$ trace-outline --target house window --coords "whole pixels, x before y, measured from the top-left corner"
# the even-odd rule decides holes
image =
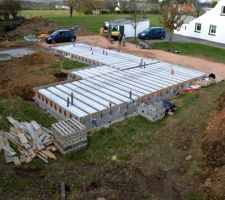
[[[209,35],[216,35],[216,26],[214,25],[210,25],[209,31]]]
[[[222,6],[221,13],[221,15],[225,15],[225,6]]]
[[[195,32],[201,32],[201,24],[200,23],[196,23],[195,26]]]

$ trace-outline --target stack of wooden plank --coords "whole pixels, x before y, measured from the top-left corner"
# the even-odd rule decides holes
[[[55,145],[60,152],[65,155],[66,154],[70,154],[70,153],[78,151],[78,150],[86,147],[87,145],[87,130],[85,126],[75,119],[74,118],[70,118],[70,119],[63,121],[61,121],[52,125],[52,133],[55,139],[54,142]]]
[[[0,138],[0,149],[2,146],[2,150],[3,148],[6,159],[6,161],[11,161],[11,159],[15,164],[19,164],[22,162],[31,162],[33,158],[37,156],[38,157],[47,163],[49,159],[56,159],[55,155],[51,152],[56,150],[56,149],[53,145],[53,138],[50,130],[40,126],[37,122],[33,121],[29,122],[31,123],[25,122],[19,122],[11,117],[7,117],[8,121],[14,126],[10,128],[10,132],[6,133],[1,133]],[[9,145],[8,140],[9,140],[16,145],[18,150],[20,154],[20,157],[16,158],[16,161],[12,160],[17,154],[16,153]]]
[[[12,162],[16,165],[21,165],[21,162],[18,156],[17,155],[16,151],[9,145],[9,141],[8,140],[6,136],[5,138],[5,134],[4,132],[0,132],[0,153],[2,149],[4,151],[4,155],[7,163],[11,163]]]

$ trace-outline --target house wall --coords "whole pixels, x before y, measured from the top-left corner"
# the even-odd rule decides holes
[[[216,6],[211,10],[207,12],[201,16],[195,19],[188,24],[183,24],[181,28],[179,30],[175,30],[174,33],[190,37],[198,38],[212,41],[225,44],[225,15],[221,15],[221,11],[223,6],[225,6],[225,0],[220,0]],[[213,25],[217,27],[216,30],[216,34],[214,35],[210,35],[209,32],[210,25]],[[196,23],[200,23],[201,25],[201,31],[196,33],[195,29]]]
[[[135,35],[135,33],[134,28],[132,24],[117,24],[111,23],[112,26],[118,25],[119,26],[124,26],[124,32],[127,38],[128,37],[134,37]],[[145,29],[149,28],[150,24],[149,20],[144,21],[138,22],[137,29],[137,34],[145,30]]]
[[[149,21],[141,21],[143,22],[139,22],[137,26],[137,34],[138,34],[148,28],[149,28],[150,24]],[[132,24],[126,24],[125,27],[125,33],[126,37],[134,37],[135,35],[134,26],[133,28]]]

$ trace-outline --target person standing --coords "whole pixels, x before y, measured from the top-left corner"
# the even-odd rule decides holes
[[[122,42],[122,34],[120,32],[118,39],[118,51],[119,53],[121,48]]]

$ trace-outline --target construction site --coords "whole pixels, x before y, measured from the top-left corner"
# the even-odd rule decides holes
[[[34,43],[30,42],[15,42],[5,41],[0,44],[0,54],[9,60],[0,63],[0,138],[0,199],[63,199],[62,194],[68,199],[96,199],[100,200],[113,199],[146,199],[179,200],[208,199],[223,200],[225,196],[223,189],[225,185],[224,132],[225,85],[223,80],[225,76],[224,64],[211,62],[200,58],[174,54],[157,50],[141,49],[136,45],[127,43],[125,47],[119,48],[117,42],[110,43],[106,38],[94,35],[81,29],[76,42],[49,45],[43,42]],[[52,22],[47,22],[43,19],[32,19],[36,23],[40,22],[40,27],[59,28]],[[30,33],[29,28],[32,24],[25,24],[15,30],[25,34]],[[171,109],[166,106],[168,102],[175,107]]]
[[[178,94],[189,87],[195,81],[203,78],[206,74],[202,72],[155,60],[140,57],[124,53],[83,44],[69,45],[61,46],[51,49],[50,51],[65,57],[90,64],[91,66],[82,70],[72,71],[68,74],[69,80],[65,83],[53,84],[46,86],[35,88],[35,100],[38,104],[49,112],[53,114],[54,117],[62,119],[69,118],[74,118],[83,124],[89,129],[95,127],[101,127],[133,115],[136,113],[138,106],[144,103],[148,104],[168,98]],[[73,78],[80,79],[79,81],[73,81]]]

